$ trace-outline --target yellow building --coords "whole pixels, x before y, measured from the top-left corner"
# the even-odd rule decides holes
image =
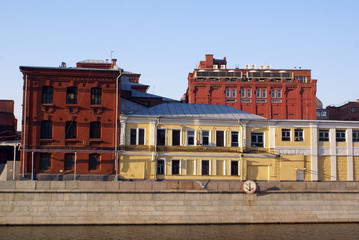
[[[275,181],[284,180],[325,181],[359,181],[359,122],[316,120],[279,120],[267,119],[226,106],[197,104],[166,103],[130,114],[121,115],[121,126],[120,179],[192,179],[205,180],[209,179],[224,180],[271,180]]]

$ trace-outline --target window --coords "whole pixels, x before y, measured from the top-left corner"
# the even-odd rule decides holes
[[[232,89],[232,98],[236,98],[236,89]]]
[[[277,89],[277,98],[282,98],[282,93],[281,89]]]
[[[329,140],[329,130],[319,130],[319,141],[326,142],[330,141]]]
[[[53,87],[49,86],[44,86],[42,89],[42,103],[45,104],[52,104],[53,102]]]
[[[130,129],[130,145],[144,145],[144,129]]]
[[[296,80],[301,82],[304,83],[306,82],[306,77],[304,76],[296,76],[296,78],[295,76]]]
[[[99,122],[91,122],[90,125],[90,139],[100,139],[101,137],[101,123]]]
[[[239,175],[239,169],[238,171],[239,167],[239,162],[237,161],[233,161],[232,159],[231,164],[231,174],[232,176],[236,176]]]
[[[226,98],[228,98],[230,97],[230,89],[227,89],[225,90]]]
[[[166,131],[165,129],[157,129],[157,145],[165,145]]]
[[[336,130],[336,141],[339,142],[345,142],[346,140],[346,130]]]
[[[193,130],[187,130],[187,145],[190,146],[196,145],[195,144],[195,131]]]
[[[256,89],[255,93],[256,91],[256,98],[260,98],[260,89]]]
[[[282,129],[282,141],[290,141],[291,139],[291,130],[289,129]]]
[[[72,170],[74,165],[75,155],[72,153],[67,153],[69,154],[65,154],[65,170]]]
[[[245,92],[246,94],[245,89],[242,89],[240,90],[241,98],[245,98]]]
[[[166,174],[165,173],[165,164],[164,160],[157,160],[157,174],[162,175]]]
[[[173,175],[179,175],[180,173],[180,160],[172,160],[171,173]]]
[[[224,131],[216,131],[216,146],[218,146],[223,147],[224,145]]]
[[[99,155],[97,154],[90,154],[89,157],[89,170],[97,170],[99,167]]]
[[[91,88],[91,105],[101,105],[102,89],[100,88]]]
[[[355,131],[354,129],[353,134],[353,142],[359,142],[359,131]]]
[[[207,146],[211,145],[210,144],[210,132],[206,130],[203,130],[202,133],[202,145]]]
[[[352,113],[355,113],[356,112],[356,108],[352,107],[351,110]]]
[[[239,145],[239,132],[237,131],[232,131],[231,134],[231,146],[234,147],[238,147]]]
[[[209,160],[202,160],[201,169],[201,175],[210,175],[210,167]]]
[[[41,171],[50,169],[51,167],[51,154],[49,153],[41,153],[40,156],[40,169]]]
[[[41,139],[52,139],[52,122],[50,121],[42,121],[41,124]]]
[[[247,98],[251,98],[251,89],[247,89]]]
[[[176,146],[180,145],[180,130],[172,130],[172,146]]]
[[[263,135],[264,137],[264,133],[251,133],[251,147],[264,147],[264,140]]]
[[[65,138],[68,139],[74,139],[76,138],[77,122],[73,121],[68,121],[66,122],[65,131]]]
[[[303,141],[303,130],[301,129],[295,129],[295,133],[294,131],[295,135],[295,141]]]
[[[271,89],[271,98],[275,98],[275,89]]]
[[[266,98],[266,89],[262,89],[262,98]]]
[[[75,87],[67,87],[66,102],[66,104],[77,104],[77,88]]]

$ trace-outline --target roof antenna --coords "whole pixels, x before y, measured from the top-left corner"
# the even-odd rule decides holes
[[[112,61],[112,53],[115,51],[111,50],[111,58],[110,58]]]

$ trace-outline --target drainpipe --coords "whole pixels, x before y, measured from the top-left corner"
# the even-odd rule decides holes
[[[158,175],[157,171],[158,159],[157,155],[158,157],[157,152],[157,128],[160,122],[160,118],[158,116],[155,126],[155,134],[154,132],[155,138],[155,150],[154,154],[155,160],[155,181],[159,180],[157,178],[157,173]]]
[[[25,152],[26,134],[26,120],[27,102],[27,98],[28,80],[28,76],[25,72],[25,80],[26,78],[25,85],[25,94],[23,102],[24,110],[24,117],[23,140],[23,149],[22,147],[23,155],[22,174],[22,177],[24,177],[25,159]]]
[[[76,181],[76,177],[77,163],[77,152],[75,152],[75,157],[74,172],[74,181]]]
[[[124,70],[120,69],[120,73],[116,79],[116,109],[115,126],[115,161],[116,175],[114,180],[117,181],[118,181],[119,169],[119,164],[118,151],[117,147],[118,143],[118,92],[119,88],[118,83],[119,83],[119,79],[121,76]]]

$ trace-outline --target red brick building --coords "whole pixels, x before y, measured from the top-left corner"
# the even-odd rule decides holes
[[[21,173],[29,174],[33,171],[35,173],[64,174],[68,173],[89,174],[113,174],[117,171],[115,151],[119,143],[119,127],[115,120],[119,120],[120,93],[120,75],[122,71],[116,65],[116,59],[110,63],[99,61],[89,61],[79,62],[76,68],[67,68],[64,63],[59,68],[21,66],[19,70],[23,73],[24,87],[22,134],[22,145],[25,150],[21,155]]]
[[[269,66],[262,65],[258,68],[254,65],[246,65],[245,69],[234,68],[228,70],[226,58],[220,59],[214,59],[212,54],[207,54],[205,61],[200,61],[199,65],[188,77],[188,88],[185,97],[185,101],[189,103],[206,104],[226,105],[267,118],[280,119],[316,119],[316,86],[317,80],[311,79],[311,70],[297,69],[273,69]]]
[[[329,112],[329,119],[332,120],[342,120],[355,121],[359,121],[359,99],[355,102],[349,102],[339,107],[329,106],[326,108]]]

